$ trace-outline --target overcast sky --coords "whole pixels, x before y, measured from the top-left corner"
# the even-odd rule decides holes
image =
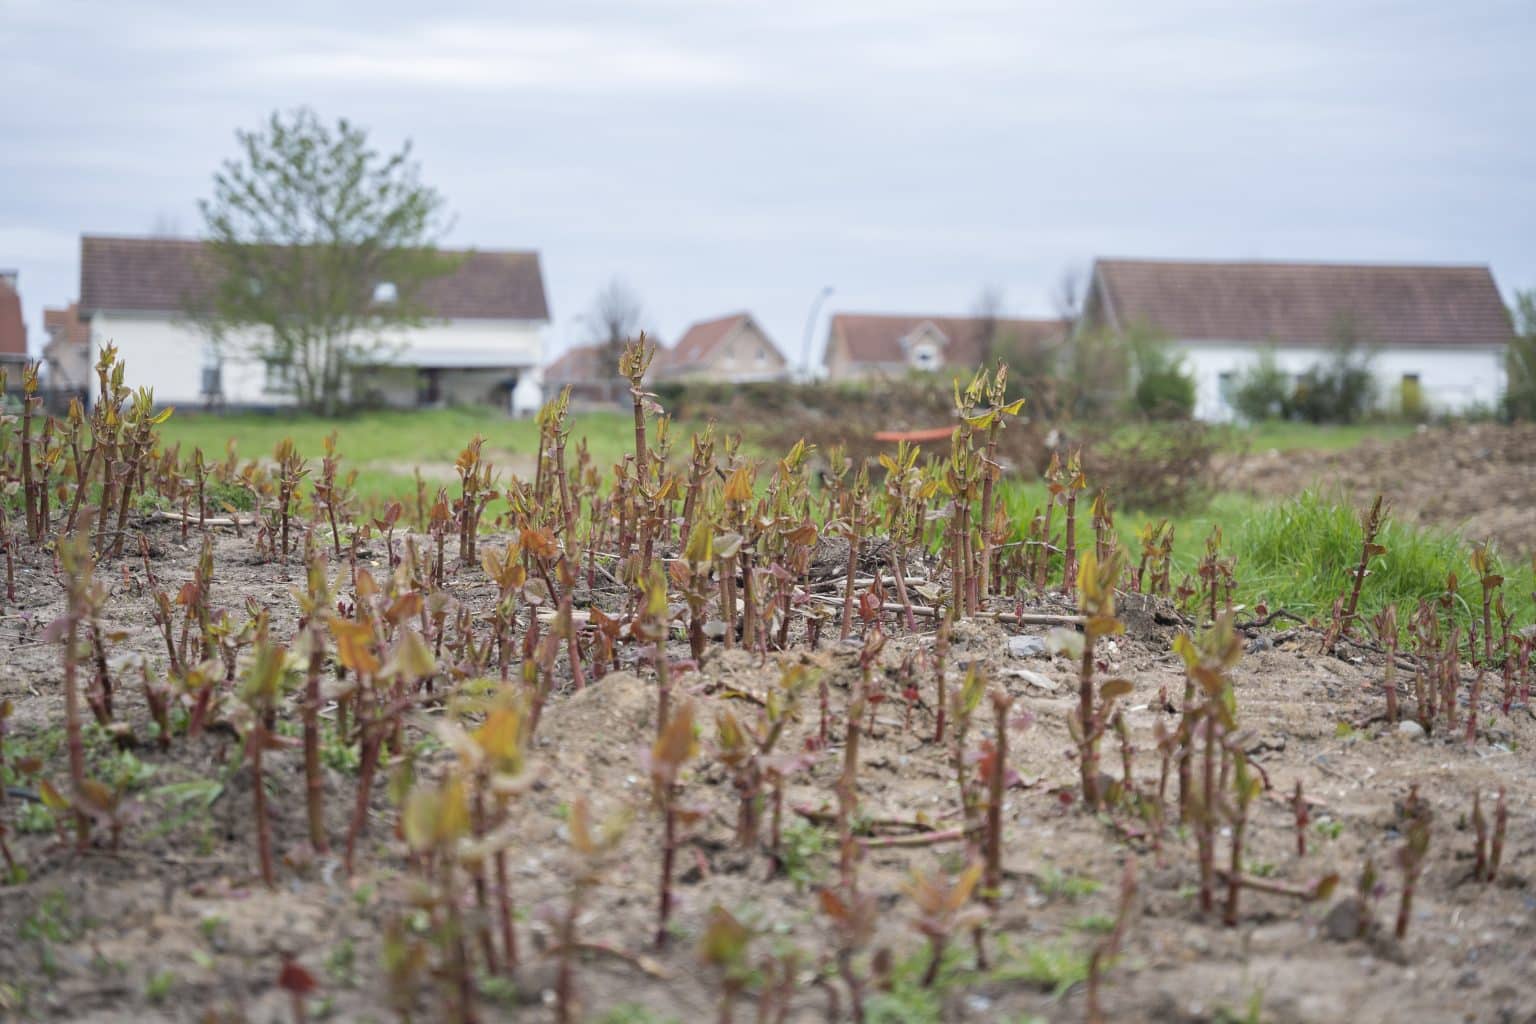
[[[1400,3],[1093,0],[1074,3],[776,0],[772,3],[412,2],[219,4],[0,0],[0,266],[17,266],[34,349],[41,345],[41,308],[76,298],[81,232],[198,231],[197,201],[240,126],[255,126],[270,110],[302,104],[367,125],[382,148],[413,139],[425,179],[443,191],[456,217],[451,243],[540,250],[553,309],[552,351],[582,334],[577,320],[603,282],[618,275],[643,299],[649,325],[673,342],[690,321],[749,308],[796,361],[810,304],[824,284],[836,288],[830,310],[965,312],[985,284],[1002,288],[1011,313],[1048,315],[1061,273],[1098,255],[1490,263],[1505,295],[1536,282],[1536,2]]]

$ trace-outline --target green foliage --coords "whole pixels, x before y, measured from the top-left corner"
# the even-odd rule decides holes
[[[990,972],[989,979],[995,982],[1020,982],[1050,990],[1057,999],[1073,986],[1087,980],[1089,959],[1087,954],[1063,942],[1056,941],[1031,944],[1018,953],[1005,947],[1000,957],[998,966]]]
[[[1504,411],[1509,417],[1526,420],[1536,420],[1536,289],[1517,292],[1513,315],[1515,338],[1508,351],[1506,359],[1507,389],[1504,401]]]
[[[197,310],[215,339],[226,340],[241,329],[260,328],[250,354],[291,367],[294,394],[303,408],[334,415],[351,386],[350,369],[387,353],[385,331],[422,323],[429,312],[420,295],[427,282],[454,269],[455,261],[436,252],[435,244],[447,228],[443,197],[420,182],[409,144],[387,157],[370,147],[366,131],[344,119],[328,125],[308,108],[273,113],[258,130],[237,132],[239,157],[225,161],[214,177],[212,197],[199,203],[216,275],[211,311]],[[387,300],[374,293],[383,282],[393,286]]]
[[[786,876],[800,888],[814,883],[821,871],[826,852],[831,844],[826,830],[810,822],[796,821],[785,825],[782,832],[781,855]]]
[[[1049,899],[1062,899],[1074,901],[1098,892],[1102,887],[1101,883],[1091,878],[1064,872],[1053,866],[1046,866],[1035,877],[1035,882],[1041,893]]]
[[[1185,365],[1183,355],[1172,350],[1164,338],[1144,330],[1132,330],[1125,338],[1132,364],[1134,385],[1131,398],[1134,411],[1150,419],[1159,420],[1188,419],[1193,413],[1196,397],[1195,381]]]
[[[1297,380],[1292,398],[1294,415],[1313,423],[1352,423],[1361,419],[1372,406],[1376,397],[1376,382],[1371,369],[1373,354],[1366,346],[1353,321],[1345,317],[1336,324],[1334,342],[1326,358],[1314,364]]]
[[[1232,398],[1233,407],[1241,418],[1251,423],[1261,423],[1269,420],[1289,418],[1291,408],[1291,386],[1289,375],[1279,367],[1275,351],[1271,346],[1262,351],[1257,359],[1237,379]]]
[[[680,1024],[678,1017],[661,1017],[639,1003],[627,1002],[611,1008],[595,1019],[595,1024]]]
[[[166,1000],[172,993],[177,983],[177,976],[168,969],[162,969],[154,972],[146,979],[144,993],[147,1000],[152,1003],[160,1003]]]
[[[1241,587],[1240,598],[1250,605],[1262,597],[1273,607],[1282,607],[1302,616],[1326,616],[1334,600],[1349,590],[1351,570],[1359,560],[1362,535],[1357,511],[1346,504],[1309,492],[1283,502],[1254,505],[1249,514],[1237,520],[1228,535],[1228,551],[1237,557]],[[1450,572],[1467,581],[1475,579],[1470,563],[1471,548],[1455,536],[1432,530],[1419,530],[1388,517],[1377,539],[1389,553],[1376,559],[1361,591],[1360,614],[1366,620],[1389,604],[1412,609],[1419,601],[1443,595]],[[1533,611],[1530,595],[1536,588],[1536,578],[1527,564],[1506,566],[1506,600],[1519,620],[1526,621]],[[1473,621],[1473,611],[1463,596],[1457,598],[1456,613],[1465,626]]]

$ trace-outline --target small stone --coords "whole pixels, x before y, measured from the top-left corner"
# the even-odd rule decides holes
[[[1468,970],[1459,975],[1456,982],[1456,987],[1464,989],[1468,989],[1480,987],[1481,983],[1479,975],[1474,971]]]
[[[1008,637],[1008,653],[1011,658],[1043,658],[1048,656],[1045,641],[1043,637],[1027,635]]]
[[[1351,941],[1361,935],[1366,921],[1366,909],[1359,898],[1349,897],[1340,900],[1332,906],[1322,922],[1324,932],[1330,940],[1338,942]]]
[[[1425,734],[1425,730],[1417,721],[1411,720],[1405,720],[1400,722],[1397,728],[1398,733],[1410,739],[1422,738]]]
[[[1047,693],[1056,693],[1060,688],[1060,684],[1041,673],[1027,669],[1013,669],[1008,672],[1009,676],[1022,680],[1026,685]]]

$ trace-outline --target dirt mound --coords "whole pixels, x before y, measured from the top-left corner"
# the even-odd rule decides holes
[[[1459,532],[1473,542],[1491,538],[1507,554],[1536,552],[1536,425],[1478,425],[1424,428],[1411,437],[1389,442],[1370,441],[1341,452],[1255,452],[1236,459],[1227,476],[1231,488],[1264,497],[1288,496],[1312,486],[1339,492],[1356,504],[1368,503],[1377,492],[1386,496],[1397,519]]]

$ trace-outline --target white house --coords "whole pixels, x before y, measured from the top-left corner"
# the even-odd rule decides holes
[[[91,363],[105,343],[115,344],[125,364],[128,385],[153,387],[157,403],[187,406],[269,407],[293,404],[289,367],[252,356],[250,342],[257,336],[233,337],[215,346],[189,311],[197,309],[214,271],[199,240],[86,236],[82,237],[80,315],[89,325]],[[540,401],[539,370],[543,360],[543,335],[549,316],[538,253],[475,250],[446,253],[460,258],[454,271],[425,283],[420,298],[429,315],[425,325],[387,337],[377,364],[355,373],[350,388],[353,397],[399,407],[486,402],[521,413],[536,409]],[[375,299],[389,302],[394,283],[379,281]]]
[[[1332,263],[1239,262],[1102,259],[1096,260],[1079,330],[1125,331],[1139,325],[1161,333],[1184,356],[1197,385],[1196,417],[1218,421],[1234,417],[1230,397],[1240,377],[1269,348],[1280,369],[1296,377],[1324,358],[1337,339],[1341,323],[1348,322],[1370,351],[1381,397],[1390,400],[1406,385],[1415,386],[1430,410],[1453,412],[1497,404],[1505,393],[1505,353],[1513,338],[1510,318],[1488,267],[1465,265],[1367,265]]]

